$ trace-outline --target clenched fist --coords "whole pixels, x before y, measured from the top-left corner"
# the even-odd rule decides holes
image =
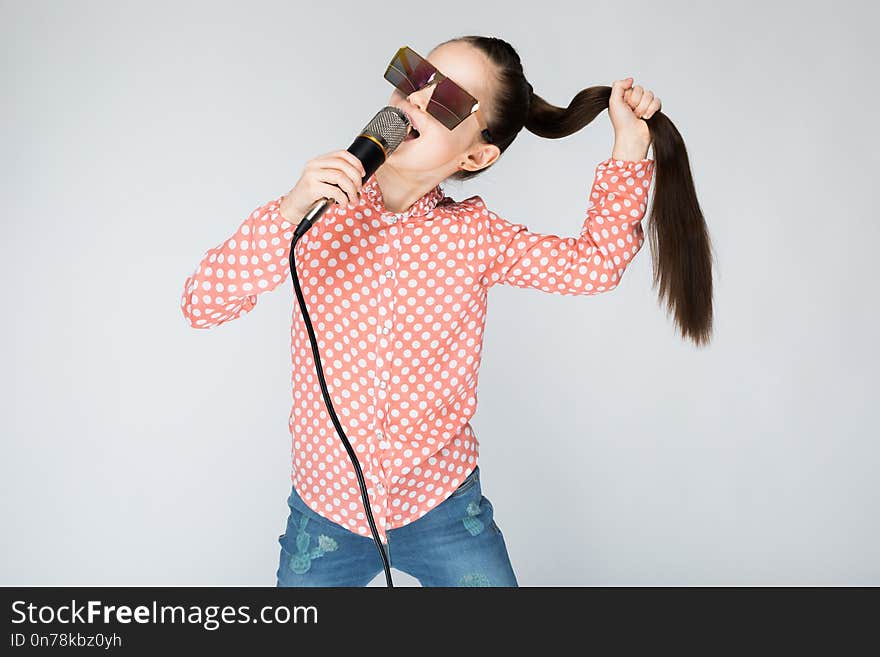
[[[609,115],[614,128],[616,141],[625,142],[650,141],[650,133],[646,120],[662,108],[660,99],[654,96],[653,92],[638,85],[633,86],[633,77],[614,81],[609,102]]]

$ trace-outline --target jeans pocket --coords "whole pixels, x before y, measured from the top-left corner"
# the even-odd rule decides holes
[[[455,498],[465,494],[477,481],[479,477],[479,466],[476,466],[474,470],[469,474],[453,492],[450,496],[451,498]]]

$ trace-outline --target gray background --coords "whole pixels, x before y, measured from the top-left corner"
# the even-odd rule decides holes
[[[289,323],[295,297],[290,279],[239,320],[205,332],[188,327],[178,306],[184,282],[205,252],[228,237],[251,210],[292,188],[308,158],[346,147],[392,93],[382,74],[393,52],[405,43],[424,53],[446,38],[471,33],[503,36],[517,48],[536,93],[564,107],[578,90],[629,76],[656,94],[686,141],[699,197],[715,248],[716,333],[710,348],[700,350],[679,338],[652,288],[648,242],[612,294],[574,297],[498,285],[490,294],[475,430],[481,443],[482,492],[491,499],[521,585],[880,584],[876,368],[877,116],[875,13],[866,2],[811,6],[802,3],[542,2],[539,10],[502,3],[449,2],[447,10],[361,3],[189,3],[155,2],[2,2],[2,279],[6,287],[2,342],[3,532],[0,584],[11,585],[273,585],[289,487]],[[468,183],[445,183],[445,192],[459,200],[479,193],[495,213],[541,232],[578,235],[596,163],[610,156],[613,134],[606,112],[583,131],[558,141],[523,133],[490,172]],[[397,586],[418,582],[394,569]]]

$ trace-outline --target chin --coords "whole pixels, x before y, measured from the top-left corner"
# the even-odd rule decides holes
[[[423,136],[413,140],[402,142],[390,157],[397,157],[402,158],[415,153],[422,160],[428,159],[432,161],[438,160],[442,150],[437,144],[431,145],[428,140]]]
[[[409,154],[418,149],[418,145],[414,142],[422,140],[420,138],[417,140],[405,141],[400,144],[389,157],[389,159],[393,158],[402,160],[407,158]]]

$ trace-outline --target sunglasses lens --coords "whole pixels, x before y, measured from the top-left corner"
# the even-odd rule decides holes
[[[470,95],[453,82],[447,79],[440,83],[433,91],[427,110],[451,130],[470,114],[475,101]]]
[[[432,65],[425,60],[419,58],[408,77],[417,88],[423,87],[432,77],[436,71]]]
[[[386,70],[384,77],[400,91],[405,95],[407,95],[417,90],[416,89],[409,79],[396,64],[392,62]]]
[[[406,96],[422,87],[434,72],[433,67],[412,51],[405,49],[401,49],[390,62],[384,77]]]

